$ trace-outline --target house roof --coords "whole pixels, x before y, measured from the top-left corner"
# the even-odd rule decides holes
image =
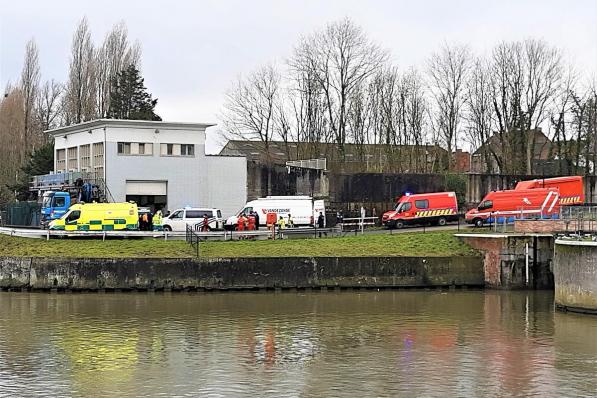
[[[295,160],[293,156],[297,151],[301,152],[305,152],[311,149],[317,149],[319,153],[312,153],[312,157],[335,157],[334,155],[338,154],[338,144],[334,143],[316,142],[297,142],[269,141],[269,155],[272,161],[278,161]],[[349,160],[352,156],[355,160],[359,159],[361,148],[363,148],[366,155],[374,156],[377,154],[381,155],[389,149],[399,149],[401,150],[419,148],[427,148],[434,151],[441,151],[445,152],[446,150],[436,145],[396,145],[374,144],[364,144],[361,146],[356,144],[348,143],[343,146],[345,157]],[[220,152],[220,155],[228,155],[232,154],[245,156],[251,160],[258,160],[262,158],[265,153],[265,143],[261,141],[241,140],[229,140]],[[292,152],[290,160],[287,152],[287,149]]]
[[[533,129],[526,132],[526,134],[534,134],[535,149],[535,155],[540,155],[542,148],[546,145],[551,145],[551,140],[539,129]],[[498,150],[498,152],[501,151],[500,134],[494,131],[494,134],[487,139],[476,151],[474,151],[473,155],[479,154],[486,150],[488,146],[496,147]],[[517,130],[507,132],[502,135],[506,142],[511,142],[510,137],[512,135],[521,133]]]
[[[217,125],[214,123],[199,123],[177,122],[138,120],[104,119],[98,119],[81,123],[44,131],[45,133],[57,136],[70,133],[83,131],[97,128],[106,127],[154,128],[186,130],[200,130]]]

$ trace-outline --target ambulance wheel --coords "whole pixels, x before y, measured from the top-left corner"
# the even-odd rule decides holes
[[[404,223],[401,221],[396,221],[395,226],[396,229],[402,229],[404,227]]]
[[[167,232],[171,232],[172,230],[171,226],[167,225],[166,224],[163,228],[163,230]]]
[[[474,220],[473,223],[475,227],[483,227],[483,223],[484,224],[482,219],[477,218],[477,219]]]
[[[446,218],[444,217],[440,217],[438,220],[438,225],[441,226],[445,226],[447,222]]]

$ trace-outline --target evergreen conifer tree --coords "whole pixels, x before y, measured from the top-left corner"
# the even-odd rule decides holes
[[[16,193],[16,199],[22,201],[30,199],[32,195],[29,190],[29,183],[33,176],[46,174],[54,169],[54,143],[48,143],[37,148],[31,155],[28,161],[21,168],[18,179],[16,183],[7,187]]]
[[[113,80],[111,85],[110,100],[110,107],[108,111],[108,118],[134,120],[152,120],[159,121],[163,120],[153,111],[158,101],[152,97],[144,85],[144,80],[141,76],[140,71],[132,64],[125,69],[118,73]]]

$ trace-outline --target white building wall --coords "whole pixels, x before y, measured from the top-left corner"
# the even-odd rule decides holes
[[[206,195],[201,192],[207,181],[205,154],[205,130],[195,131],[188,131],[160,129],[158,134],[154,129],[107,128],[106,162],[106,183],[111,194],[115,201],[124,201],[126,197],[126,181],[167,181],[167,209],[171,210],[186,206],[202,206]],[[117,149],[117,142],[136,142],[153,143],[153,155],[119,155]],[[172,156],[161,156],[160,147],[162,143],[167,144],[195,144],[195,153],[194,157]]]
[[[208,172],[209,177],[208,192],[209,193],[206,204],[209,207],[215,207],[221,209],[223,216],[226,218],[233,215],[245,205],[247,200],[247,162],[246,157],[206,156]]]

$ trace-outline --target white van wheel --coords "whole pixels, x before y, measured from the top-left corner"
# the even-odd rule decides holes
[[[171,232],[172,230],[171,226],[167,225],[166,225],[164,226],[163,227],[164,231]]]

